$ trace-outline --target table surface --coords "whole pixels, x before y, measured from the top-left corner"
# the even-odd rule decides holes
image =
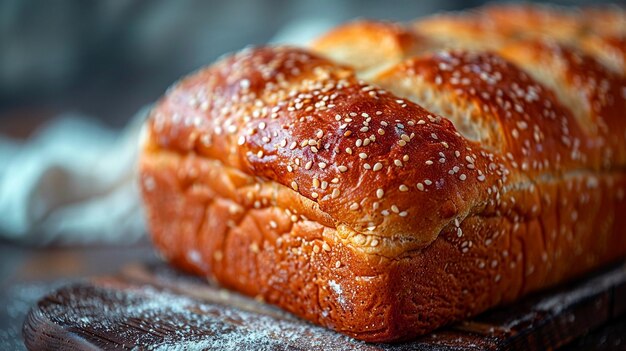
[[[0,350],[19,350],[24,349],[21,333],[22,325],[27,312],[40,298],[63,285],[80,280],[84,278],[115,273],[123,266],[131,262],[156,260],[156,255],[147,240],[127,246],[94,246],[48,247],[42,248],[22,246],[0,240]]]

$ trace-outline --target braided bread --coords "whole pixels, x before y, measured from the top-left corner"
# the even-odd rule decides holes
[[[155,106],[146,124],[140,162],[141,187],[153,243],[172,264],[283,308],[310,321],[366,341],[390,341],[407,339],[571,278],[626,256],[626,146],[625,12],[619,9],[564,10],[544,7],[508,6],[485,8],[466,13],[435,16],[404,25],[367,21],[353,22],[326,33],[308,49],[273,47],[246,49],[179,81]]]

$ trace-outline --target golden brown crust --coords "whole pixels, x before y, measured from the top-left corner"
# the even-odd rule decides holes
[[[365,341],[403,340],[582,273],[626,254],[625,197],[626,78],[603,58],[600,47],[584,46],[577,12],[561,14],[540,8],[491,8],[465,17],[427,20],[411,29],[383,23],[357,22],[333,31],[315,44],[316,54],[290,47],[248,49],[182,80],[159,101],[148,122],[140,167],[148,221],[155,244],[171,263],[282,307],[298,315]],[[465,38],[447,40],[444,35],[458,26],[474,26]],[[593,33],[604,38],[620,31],[619,26],[606,24]],[[484,39],[493,37],[491,52],[477,51]],[[588,9],[589,17],[612,18],[607,12]],[[530,22],[534,29],[521,40],[518,35]],[[489,19],[492,24],[479,24],[474,18]],[[593,27],[596,22],[587,19],[583,28]],[[369,50],[377,53],[364,62]],[[342,61],[339,65],[321,55]],[[449,47],[468,49],[438,50]]]

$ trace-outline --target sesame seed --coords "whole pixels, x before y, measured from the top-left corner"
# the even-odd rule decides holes
[[[399,187],[399,189],[401,192],[405,192],[409,190],[407,186],[403,184],[402,183]]]
[[[434,162],[430,160],[428,160],[424,163],[427,165],[432,165]]]
[[[308,161],[305,165],[305,169],[307,170],[311,169],[312,165],[312,161]]]
[[[313,146],[310,147],[310,148],[313,153],[317,153],[318,151],[317,147]]]
[[[381,199],[384,195],[384,190],[381,188],[380,188],[376,190],[376,195],[378,199]]]
[[[322,138],[323,134],[323,132],[324,131],[320,130],[316,133],[316,137],[319,138],[317,139]]]
[[[287,168],[288,172],[293,172],[293,167],[291,165],[287,165]]]
[[[402,159],[404,162],[408,162],[409,160],[409,155],[407,154],[405,154]]]
[[[369,170],[372,168],[370,164],[368,163],[366,163],[363,165],[364,169]]]
[[[399,213],[399,216],[401,217],[405,217],[409,214],[408,213],[407,211],[403,211]]]
[[[351,155],[352,155],[353,152],[351,148],[349,147],[348,147],[345,149],[346,153],[347,153]]]
[[[335,190],[334,188],[331,194],[331,198],[336,199],[338,196],[339,198],[340,193],[339,189],[335,188]]]
[[[331,248],[325,241],[322,245],[322,249],[325,251],[330,252],[331,250]]]
[[[402,134],[401,137],[401,139],[405,141],[405,142],[409,142],[410,140],[409,136],[406,134]]]
[[[385,133],[385,131],[381,128],[380,127],[377,131],[379,135],[384,135]]]
[[[394,162],[395,165],[399,167],[402,167],[403,165],[402,161],[401,161],[397,159],[395,159]]]
[[[432,183],[432,181],[428,179],[426,179],[425,181],[424,179],[424,184],[429,185],[433,184]]]
[[[324,162],[320,162],[318,165],[320,169],[323,169],[328,165]]]
[[[264,122],[260,122],[259,125],[259,129],[261,129],[261,130],[265,129],[266,125],[266,123]]]
[[[436,140],[438,139],[438,137],[435,133],[431,133],[431,137]]]
[[[314,245],[313,248],[313,252],[315,253],[319,253],[320,251],[320,249],[318,245]]]
[[[366,153],[359,153],[359,157],[362,159],[366,159],[368,157]]]
[[[382,169],[383,167],[382,163],[378,162],[373,166],[373,171],[378,171]]]
[[[344,172],[345,172],[349,169],[345,166],[343,165],[339,165],[341,166],[338,166],[338,170],[343,173]]]
[[[341,266],[341,262],[340,261],[336,261],[335,266],[335,268],[340,268]]]
[[[353,202],[349,207],[349,208],[351,211],[355,211],[358,210],[359,206],[359,204],[355,202]]]
[[[401,139],[401,140],[398,141],[398,143],[400,146],[404,146],[406,145],[406,141],[405,141]]]
[[[392,205],[391,208],[391,210],[395,213],[399,213],[399,209],[396,205]]]
[[[314,188],[318,188],[320,186],[320,182],[319,179],[315,178],[313,178],[313,186]]]
[[[291,184],[292,189],[296,191],[298,191],[298,184],[294,181],[292,181]]]
[[[318,194],[317,192],[312,192],[311,195],[314,199],[317,199],[319,195]]]
[[[461,174],[459,177],[459,179],[463,181],[467,179],[465,178],[467,178],[465,174]]]
[[[275,229],[277,228],[277,223],[275,221],[271,220],[270,219],[269,224],[270,228]]]

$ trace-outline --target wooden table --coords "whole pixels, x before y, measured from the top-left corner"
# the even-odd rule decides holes
[[[622,265],[595,274],[587,278],[535,296],[514,305],[492,311],[471,320],[445,329],[411,343],[396,345],[379,345],[365,344],[304,322],[277,309],[208,284],[203,280],[176,272],[160,262],[146,242],[130,247],[55,248],[43,249],[20,248],[6,244],[0,245],[0,258],[4,271],[0,304],[7,310],[0,310],[0,331],[0,349],[21,348],[20,330],[27,311],[40,297],[47,295],[31,313],[25,332],[31,346],[38,348],[53,341],[59,346],[91,347],[96,346],[116,347],[131,346],[139,340],[142,346],[174,345],[178,347],[223,345],[243,347],[263,345],[270,349],[309,349],[323,347],[327,349],[412,350],[527,349],[541,345],[564,345],[565,350],[626,349],[626,266]],[[116,315],[107,315],[107,311],[114,311]],[[5,271],[6,263],[13,267]],[[115,307],[101,310],[102,306]],[[230,333],[231,339],[223,337]]]

